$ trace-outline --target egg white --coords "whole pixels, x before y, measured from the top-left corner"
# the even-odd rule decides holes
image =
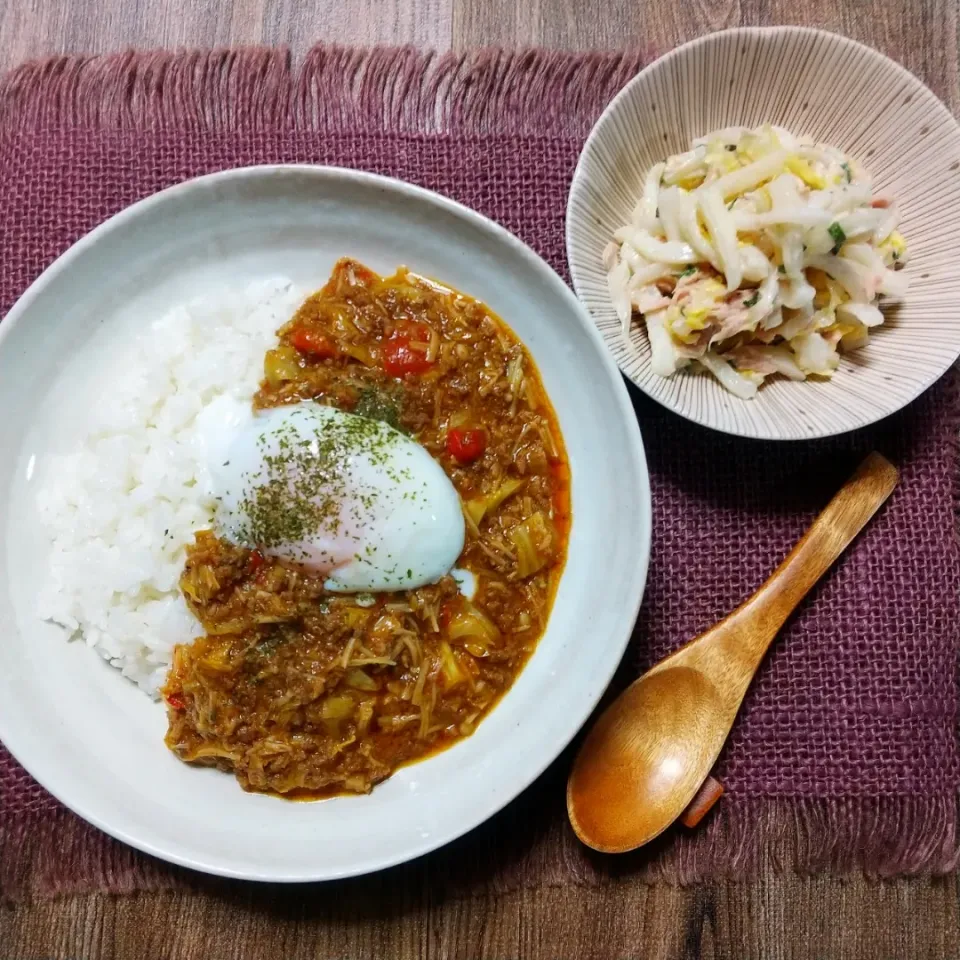
[[[259,412],[245,421],[231,410],[227,432],[232,434],[229,444],[219,446],[210,471],[217,501],[217,532],[234,542],[299,563],[326,576],[325,587],[332,592],[373,592],[405,590],[435,582],[451,570],[463,548],[465,531],[459,496],[441,467],[420,444],[386,424],[309,401]],[[283,535],[287,528],[296,529],[297,537]]]

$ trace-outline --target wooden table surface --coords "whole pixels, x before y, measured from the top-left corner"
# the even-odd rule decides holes
[[[438,900],[435,890],[389,890],[375,880],[332,885],[306,895],[295,889],[238,885],[223,895],[149,894],[121,898],[90,896],[0,909],[0,960],[39,958],[360,958],[573,958],[577,960],[674,957],[787,958],[891,958],[960,957],[960,907],[956,877],[872,882],[863,879],[801,878],[769,875],[749,883],[704,885],[690,890],[622,883],[597,890],[530,890],[496,898],[455,901]],[[879,48],[919,75],[954,111],[958,111],[958,0],[455,0],[149,0],[0,0],[0,69],[30,57],[59,52],[102,52],[124,47],[216,46],[261,43],[289,45],[297,57],[316,41],[350,44],[409,43],[441,49],[488,45],[538,45],[576,49],[640,45],[664,51],[704,32],[739,25],[798,23],[839,31]]]

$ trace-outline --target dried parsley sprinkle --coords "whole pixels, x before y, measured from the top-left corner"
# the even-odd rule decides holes
[[[404,401],[403,388],[371,387],[362,389],[354,409],[356,414],[384,422],[394,428],[402,431],[400,419]]]
[[[340,530],[340,508],[358,494],[348,489],[344,468],[351,456],[364,455],[377,467],[389,464],[392,448],[404,437],[380,422],[361,417],[345,414],[336,418],[300,420],[296,426],[287,421],[257,439],[262,457],[262,468],[240,504],[241,523],[234,533],[239,542],[268,548],[304,539],[322,529],[335,536]],[[369,489],[358,496],[365,510],[371,510],[378,497],[378,491]],[[364,518],[362,510],[354,502],[352,518],[362,525]]]

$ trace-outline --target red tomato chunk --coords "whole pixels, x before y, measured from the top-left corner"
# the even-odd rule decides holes
[[[485,431],[481,429],[473,429],[453,428],[448,431],[446,438],[446,451],[462,464],[470,463],[478,459],[485,452],[487,445],[487,436]]]
[[[320,359],[329,359],[337,355],[336,345],[327,336],[301,326],[291,334],[291,343],[298,352]]]
[[[383,349],[383,367],[390,376],[401,377],[411,374],[426,373],[434,364],[427,356],[430,332],[424,325],[414,324],[407,327],[396,330],[386,342]]]

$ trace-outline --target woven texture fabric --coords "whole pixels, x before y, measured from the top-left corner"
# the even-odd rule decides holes
[[[950,869],[956,860],[955,801],[958,780],[956,655],[960,614],[960,564],[954,506],[957,387],[952,374],[900,415],[860,433],[815,443],[765,444],[717,435],[680,420],[635,393],[634,400],[649,461],[653,491],[653,553],[642,613],[614,690],[723,616],[761,583],[864,454],[878,448],[902,468],[902,482],[885,508],[787,625],[757,677],[716,773],[728,792],[709,825],[696,835],[670,836],[650,851],[616,861],[589,856],[576,845],[564,821],[561,785],[569,754],[493,822],[414,869],[434,869],[472,853],[469,884],[558,883],[657,869],[682,880],[750,871],[764,858],[806,869],[865,867],[884,873]],[[55,112],[20,129],[8,113],[0,135],[0,202],[4,223],[0,252],[0,312],[4,313],[49,262],[90,229],[129,203],[186,178],[246,164],[293,162],[336,164],[388,174],[443,193],[495,219],[522,238],[566,277],[563,237],[564,204],[583,137],[603,100],[566,100],[568,118],[555,104],[548,129],[526,124],[515,97],[506,131],[497,131],[495,117],[426,130],[418,123],[339,128],[351,118],[264,119],[249,130],[222,117],[213,128],[202,123],[60,122]],[[97,888],[118,890],[183,882],[183,873],[127,851],[69,815],[0,747],[0,882],[9,894]],[[73,839],[36,860],[45,830]],[[545,70],[535,57],[510,69]],[[612,88],[623,79],[611,67],[603,77]],[[570,385],[586,395],[590,384]]]

